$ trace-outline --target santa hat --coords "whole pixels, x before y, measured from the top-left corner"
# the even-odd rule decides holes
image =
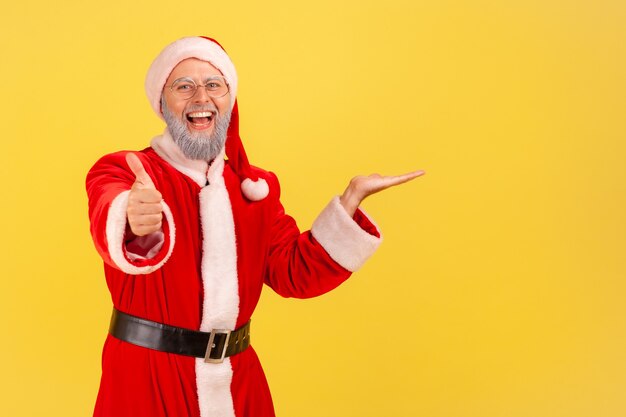
[[[219,70],[227,81],[231,98],[231,105],[232,113],[225,146],[229,164],[240,179],[242,192],[249,200],[256,201],[262,200],[268,195],[269,189],[266,181],[253,173],[239,135],[238,124],[239,126],[238,108],[236,99],[238,80],[234,65],[224,50],[218,42],[210,38],[204,37],[187,37],[176,41],[165,47],[152,63],[147,74],[145,84],[146,93],[154,111],[162,120],[161,99],[162,92],[167,79],[176,65],[187,58],[196,58],[208,62]]]

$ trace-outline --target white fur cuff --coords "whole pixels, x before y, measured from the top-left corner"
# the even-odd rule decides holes
[[[127,260],[125,253],[124,237],[126,229],[127,219],[126,212],[128,204],[128,198],[130,189],[119,194],[112,202],[107,215],[106,230],[107,244],[110,257],[120,270],[126,273],[135,275],[142,274],[148,274],[160,268],[170,257],[174,247],[175,241],[175,228],[172,214],[168,205],[162,201],[163,209],[163,213],[169,225],[170,240],[167,255],[158,263],[153,265],[141,266],[134,265]]]
[[[352,272],[358,270],[375,251],[383,239],[372,235],[361,228],[348,214],[340,203],[338,197],[334,197],[315,220],[311,229],[313,236],[322,246],[333,260],[346,269]]]

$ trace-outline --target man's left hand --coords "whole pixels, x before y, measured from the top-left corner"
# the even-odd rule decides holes
[[[374,174],[367,176],[357,176],[353,178],[340,198],[340,202],[348,214],[352,217],[360,204],[366,197],[386,189],[400,184],[405,183],[425,174],[425,171],[420,170],[401,175],[393,176],[383,176],[379,174]]]

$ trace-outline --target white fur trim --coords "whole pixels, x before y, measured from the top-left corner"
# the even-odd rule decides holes
[[[126,212],[128,204],[128,196],[131,190],[127,190],[117,195],[111,204],[107,215],[106,230],[107,244],[110,257],[120,270],[126,273],[135,275],[142,274],[148,274],[160,268],[170,257],[174,247],[175,241],[175,226],[172,213],[168,205],[163,201],[163,213],[169,225],[170,238],[170,242],[167,254],[160,262],[154,265],[139,267],[132,264],[127,260],[124,254],[124,238],[127,222],[127,217]]]
[[[192,160],[185,157],[180,148],[174,141],[167,127],[163,134],[153,138],[151,142],[151,146],[159,156],[180,172],[189,177],[201,187],[205,186],[207,182],[207,173],[209,166],[208,161],[198,160]],[[224,147],[217,158],[224,159]]]
[[[209,62],[219,70],[226,79],[229,85],[231,101],[231,110],[234,105],[237,94],[238,79],[234,65],[226,53],[219,45],[204,38],[198,37],[187,37],[178,40],[166,46],[163,50],[155,59],[151,65],[146,76],[145,87],[146,93],[153,109],[158,116],[163,119],[160,102],[162,91],[168,77],[176,65],[182,61],[189,58],[195,58]]]
[[[358,270],[375,251],[383,239],[372,235],[361,228],[348,214],[340,203],[338,197],[334,197],[313,223],[311,232],[315,238],[322,246],[333,260],[346,269],[352,272]],[[368,219],[376,226],[372,220],[363,212]]]
[[[232,395],[230,389],[233,373],[230,361],[230,358],[226,358],[222,364],[215,364],[205,363],[203,358],[196,358],[196,380],[199,408],[201,417],[235,417]]]
[[[242,191],[246,198],[252,201],[259,201],[264,199],[268,195],[269,191],[269,187],[265,179],[260,178],[256,181],[253,181],[249,178],[247,178],[242,181],[241,186]]]
[[[200,330],[205,332],[215,329],[225,329],[234,330],[239,312],[239,295],[235,231],[231,204],[223,176],[224,160],[217,157],[208,172],[209,184],[200,191],[200,215],[202,224],[203,244],[203,251],[201,267],[204,290],[202,317]],[[220,364],[206,364],[203,359],[196,358],[196,378],[200,415],[204,417],[235,417],[234,408],[230,387],[233,373],[229,358]]]

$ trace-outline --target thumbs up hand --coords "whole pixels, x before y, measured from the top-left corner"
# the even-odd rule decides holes
[[[139,158],[133,153],[127,153],[126,158],[129,167],[136,177],[129,194],[127,212],[127,217],[130,228],[133,234],[137,236],[144,236],[162,229],[162,195],[155,187],[153,181],[145,170]]]

